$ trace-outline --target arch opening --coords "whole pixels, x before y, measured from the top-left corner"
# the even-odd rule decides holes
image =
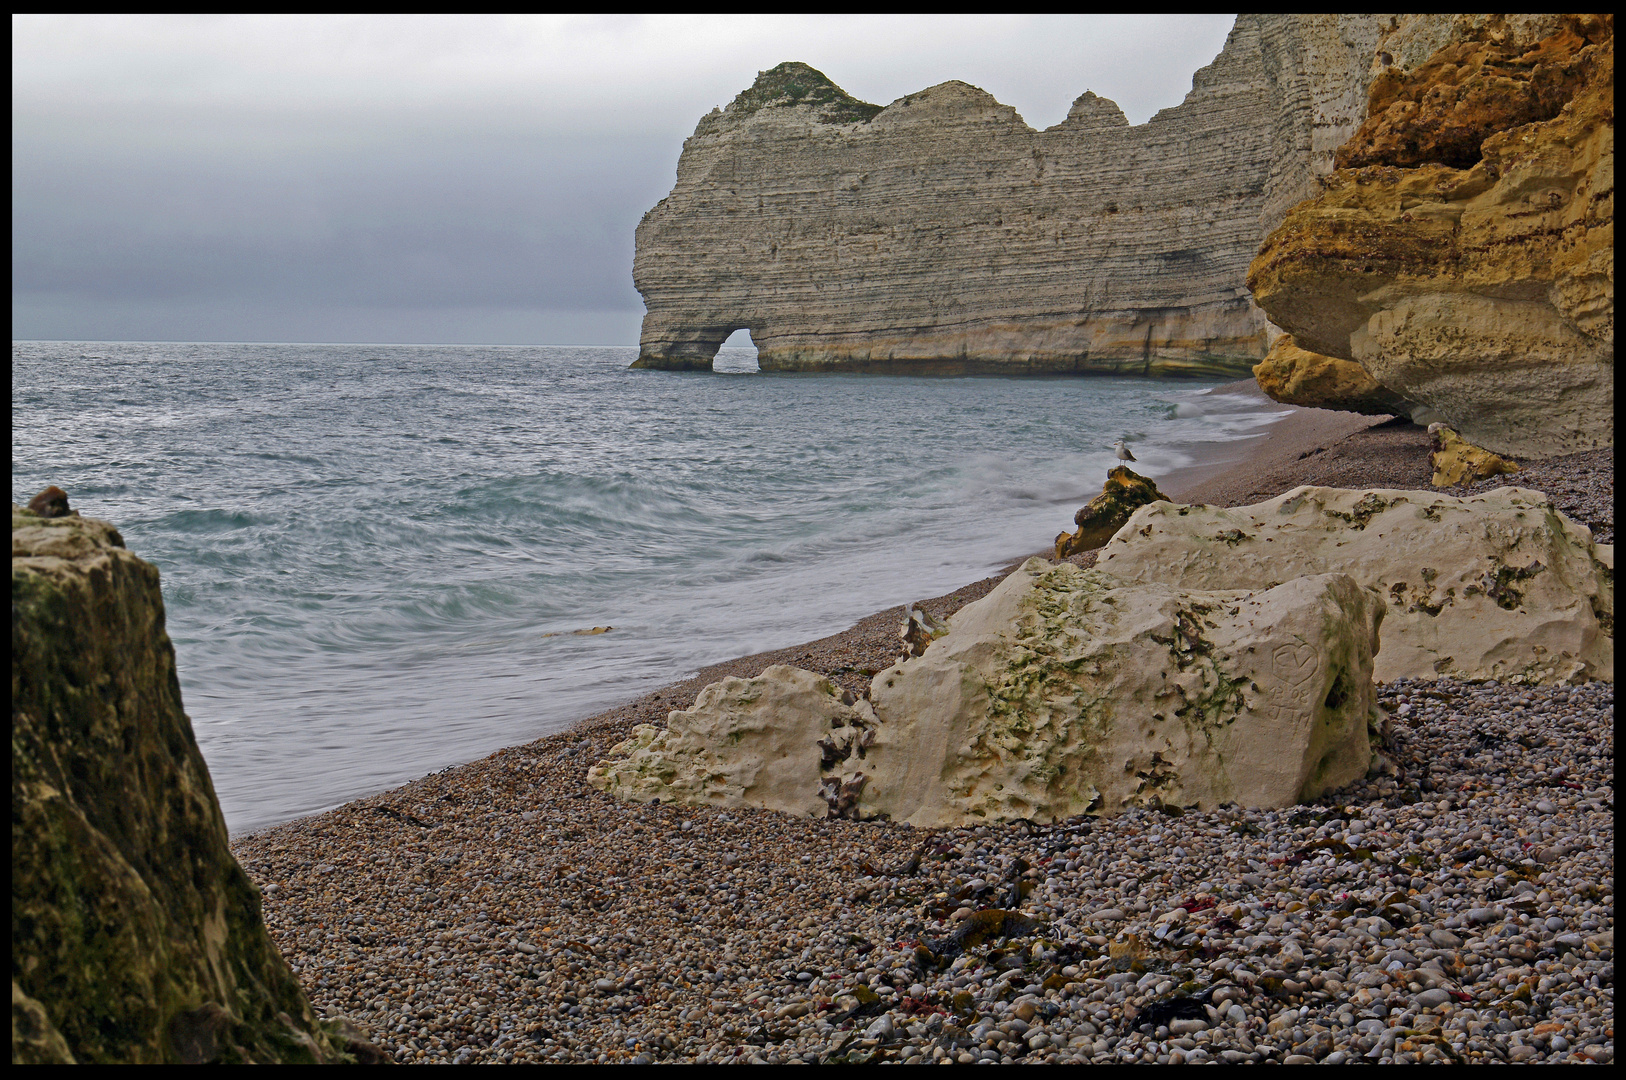
[[[712,365],[712,371],[733,374],[758,372],[760,368],[758,360],[758,350],[748,328],[741,328],[732,332],[719,348]]]

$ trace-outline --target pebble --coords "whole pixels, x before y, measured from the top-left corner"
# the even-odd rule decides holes
[[[1476,494],[1502,487],[1515,486],[1537,490],[1547,494],[1556,508],[1573,520],[1590,528],[1596,542],[1613,544],[1613,450],[1594,450],[1541,461],[1520,462],[1521,471],[1511,476],[1501,476],[1474,483],[1465,489],[1467,494]],[[1455,495],[1464,494],[1464,488],[1455,488],[1448,493]]]
[[[262,890],[267,927],[321,1012],[350,1016],[399,1062],[1054,1062],[1613,1062],[1613,686],[1544,687],[1440,680],[1381,686],[1393,773],[1368,778],[1304,806],[1272,810],[1130,811],[1115,818],[922,831],[894,824],[799,820],[763,811],[619,804],[586,786],[584,770],[631,726],[575,729],[328,812],[234,840],[237,858]],[[998,906],[1012,877],[1032,885],[1019,907],[1039,928],[1014,939],[987,941],[922,967],[915,948],[947,938],[958,912]],[[1219,987],[1207,1019],[1137,1023],[1160,999]],[[546,827],[514,828],[523,813],[537,813]],[[995,891],[968,902],[973,881]],[[919,872],[899,874],[918,852]]]

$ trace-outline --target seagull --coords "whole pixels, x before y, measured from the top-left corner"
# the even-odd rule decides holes
[[[1135,461],[1137,460],[1125,445],[1123,439],[1114,443],[1117,458],[1121,461]]]

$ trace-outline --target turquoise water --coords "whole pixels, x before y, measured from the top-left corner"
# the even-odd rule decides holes
[[[1050,542],[1101,484],[1120,436],[1136,447],[1137,470],[1154,477],[1219,452],[1219,444],[1255,433],[1271,418],[1245,399],[1208,394],[1204,385],[1135,379],[940,379],[756,373],[753,351],[725,349],[718,374],[629,371],[635,348],[13,343],[13,501],[58,483],[82,513],[116,522],[132,551],[159,566],[185,701],[232,831],[247,831],[316,811],[550,732],[721,659],[819,638],[887,606],[949,591]],[[611,633],[573,637],[567,631],[609,625]]]

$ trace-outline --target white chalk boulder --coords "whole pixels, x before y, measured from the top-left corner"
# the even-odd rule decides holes
[[[1113,814],[1133,806],[1287,806],[1350,782],[1367,772],[1371,757],[1368,726],[1374,715],[1371,672],[1383,601],[1345,575],[1306,576],[1270,590],[1194,591],[1159,585],[1126,585],[1095,571],[1033,558],[986,597],[962,609],[924,652],[876,675],[867,701],[845,704],[833,684],[811,673],[781,665],[752,680],[729,679],[704,689],[692,710],[671,713],[667,731],[643,725],[588,774],[595,787],[630,800],[767,807],[805,816],[888,817],[924,827],[1026,818],[1049,821],[1085,812]]]
[[[595,788],[629,801],[768,808],[800,816],[824,817],[833,810],[832,800],[821,793],[821,780],[834,770],[822,768],[828,760],[838,762],[866,751],[865,737],[876,725],[868,702],[853,699],[826,678],[798,668],[776,664],[753,679],[728,678],[703,688],[690,710],[670,712],[666,729],[639,724],[630,739],[611,748],[610,757],[589,769],[588,780]]]
[[[1462,498],[1416,490],[1349,490],[1304,486],[1264,503],[1235,508],[1156,503],[1140,508],[1104,548],[1096,566],[1124,582],[1157,582],[1186,589],[1265,588],[1305,575],[1340,571],[1382,594],[1389,606],[1376,663],[1376,679],[1490,678],[1544,684],[1613,678],[1612,545],[1594,545],[1589,529],[1566,518],[1539,492],[1511,487]]]
[[[962,609],[925,653],[876,675],[870,694],[879,723],[868,753],[859,810],[926,827],[1022,818],[1049,821],[1085,812],[1114,814],[1133,806],[1163,804],[1210,809],[1229,801],[1244,806],[1281,806],[1312,798],[1366,774],[1371,758],[1368,726],[1374,714],[1371,669],[1384,602],[1343,574],[1305,577],[1266,591],[1199,591],[1117,582],[1096,570],[1032,559],[983,599]]]

